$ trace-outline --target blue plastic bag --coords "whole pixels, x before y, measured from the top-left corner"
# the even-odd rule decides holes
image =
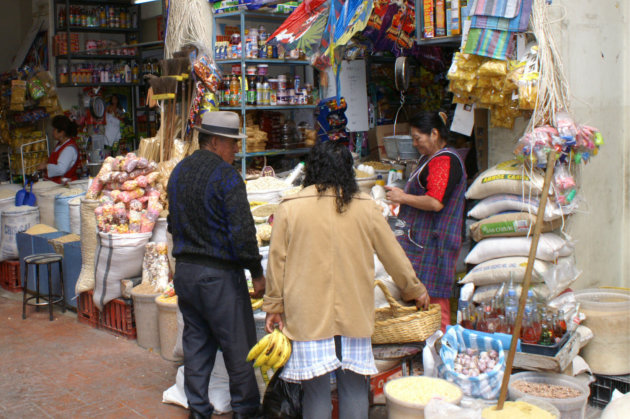
[[[443,362],[438,368],[439,376],[459,386],[466,396],[491,400],[498,399],[505,369],[505,355],[501,341],[488,336],[483,336],[458,326],[449,327],[441,341],[442,345],[440,352],[440,356]],[[475,377],[468,376],[454,371],[454,361],[459,353],[469,348],[484,351],[495,350],[499,355],[498,362],[492,370]]]

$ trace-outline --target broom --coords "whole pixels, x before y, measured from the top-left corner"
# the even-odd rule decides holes
[[[169,101],[169,103],[176,98],[177,80],[170,77],[160,77],[149,75],[148,78],[153,94],[153,99],[157,100],[162,102],[161,108],[162,122],[160,129],[161,134],[160,137],[160,161],[164,161],[165,155],[164,150],[171,150],[166,148],[166,141],[169,141],[169,145],[170,147],[170,142],[168,130],[168,118],[165,106],[164,105],[164,101]]]
[[[182,108],[182,140],[187,134],[187,129],[189,113],[192,100],[193,88],[193,81],[190,75],[192,72],[191,60],[197,55],[197,48],[193,46],[187,46],[174,53],[174,58],[182,58],[187,60],[186,65],[182,64],[182,69],[183,71],[181,75],[184,80],[182,91],[182,100],[181,104]],[[185,93],[188,89],[188,95]]]
[[[164,77],[168,77],[174,79],[176,88],[175,93],[177,97],[177,82],[181,81],[181,75],[180,67],[182,62],[178,59],[168,59],[166,60],[160,60],[160,64],[162,68],[162,73]],[[171,141],[175,134],[175,128],[176,110],[175,101],[169,103],[169,107],[167,111],[168,119],[168,129],[167,131],[168,141]]]

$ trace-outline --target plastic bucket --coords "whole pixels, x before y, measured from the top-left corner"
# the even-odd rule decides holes
[[[161,301],[159,296],[154,299],[158,309],[159,341],[160,339],[160,351],[162,358],[171,361],[181,361],[183,358],[174,356],[174,351],[177,341],[178,334],[177,319],[177,303],[165,302]]]
[[[392,384],[404,380],[408,382],[408,386],[418,383],[424,382],[426,388],[437,388],[442,385],[447,385],[452,386],[458,391],[459,395],[452,400],[448,400],[436,393],[434,397],[440,397],[446,401],[453,404],[458,405],[461,401],[463,394],[459,388],[454,384],[442,379],[422,376],[409,376],[392,380],[386,383],[384,388],[384,392],[386,399],[388,419],[420,419],[424,418],[424,411],[426,404],[410,402],[398,398],[391,392]]]
[[[508,395],[510,400],[515,400],[523,398],[538,400],[549,403],[558,409],[561,419],[583,419],[585,414],[586,405],[590,392],[589,387],[576,378],[563,374],[530,372],[524,372],[513,374],[510,378],[508,389]],[[540,383],[570,387],[583,393],[578,397],[562,399],[558,398],[540,397],[521,392],[514,387],[514,383],[520,380],[532,383]]]
[[[580,310],[586,317],[582,324],[591,329],[594,335],[593,339],[581,350],[580,354],[589,365],[593,373],[605,375],[621,375],[630,374],[630,335],[627,331],[630,323],[630,293],[621,290],[605,289],[587,289],[574,292],[576,299],[580,304]]]
[[[160,295],[159,293],[149,294],[138,293],[132,290],[131,295],[133,300],[135,320],[137,332],[137,341],[138,345],[146,349],[159,350],[160,346],[160,342],[158,322],[158,309],[155,299]]]

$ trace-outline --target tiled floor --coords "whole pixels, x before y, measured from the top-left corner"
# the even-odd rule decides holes
[[[47,309],[36,313],[34,307],[27,307],[27,320],[21,319],[21,295],[8,293],[0,289],[0,418],[187,418],[188,411],[180,407],[161,403],[162,392],[174,383],[177,365],[138,346],[136,342],[116,337],[106,332],[78,323],[74,314],[69,312],[65,315],[56,310],[54,322],[49,321]]]
[[[56,308],[54,321],[49,322],[47,310],[36,312],[33,307],[27,307],[27,320],[21,319],[21,294],[13,294],[0,289],[0,418],[174,418],[188,418],[188,411],[180,407],[161,403],[162,392],[174,384],[177,365],[163,359],[158,355],[139,347],[135,342],[120,338],[77,322],[76,315],[70,312],[63,314]],[[371,409],[370,419],[384,419],[387,415],[385,406],[376,406]],[[601,411],[588,406],[586,418],[595,419],[601,415]],[[228,419],[232,415],[223,415],[214,419]]]

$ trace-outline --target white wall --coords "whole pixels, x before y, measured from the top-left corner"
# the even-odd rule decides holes
[[[555,0],[552,17],[560,18],[566,10],[566,18],[554,25],[572,95],[572,112],[577,121],[600,128],[606,142],[598,155],[582,168],[580,180],[581,194],[585,199],[579,214],[569,217],[566,231],[577,241],[576,254],[578,265],[584,272],[574,287],[581,288],[593,286],[617,286],[630,287],[630,276],[626,275],[630,268],[630,196],[628,192],[630,151],[628,144],[628,123],[630,88],[627,77],[629,26],[630,1]],[[492,129],[490,133],[490,165],[511,157],[512,150],[525,125],[523,121],[516,130]]]

